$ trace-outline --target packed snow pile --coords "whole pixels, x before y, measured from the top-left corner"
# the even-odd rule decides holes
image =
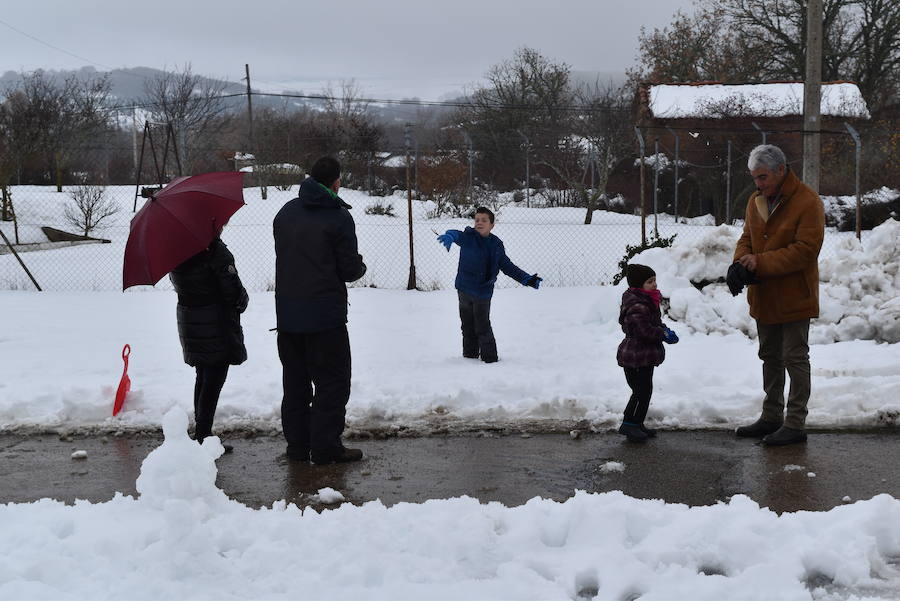
[[[157,508],[176,503],[193,503],[199,499],[211,505],[222,503],[226,498],[223,492],[215,487],[217,471],[214,461],[223,454],[224,448],[217,437],[207,437],[201,445],[188,437],[188,417],[183,409],[176,407],[171,409],[163,416],[162,423],[165,442],[147,456],[142,465],[141,473],[136,482],[136,488],[144,502]]]
[[[821,316],[816,322],[817,328],[813,332],[818,340],[826,342],[853,339],[872,339],[889,342],[900,342],[900,242],[900,221],[888,220],[869,234],[862,245],[854,238],[846,238],[833,256],[820,261],[820,279],[828,284],[821,288],[820,302]]]
[[[297,599],[571,600],[580,598],[715,601],[723,599],[885,599],[900,596],[900,501],[885,494],[827,511],[775,514],[742,494],[715,505],[697,507],[631,498],[619,492],[596,494],[578,492],[564,503],[536,498],[517,508],[466,497],[387,507],[378,501],[317,511],[280,501],[257,511],[228,498],[214,485],[217,444],[186,444],[183,413],[166,415],[166,440],[145,461],[139,483],[140,498],[118,495],[107,503],[76,502],[72,507],[46,498],[33,503],[0,505],[0,554],[0,598],[18,600]]]
[[[872,340],[892,343],[900,340],[900,221],[888,220],[865,235],[862,245],[854,237],[845,237],[830,255],[819,260],[820,274],[820,317],[812,322],[809,341],[814,344],[853,340]],[[745,292],[733,298],[723,282],[710,284],[699,290],[692,283],[702,283],[724,278],[731,261],[741,228],[722,225],[691,241],[675,241],[671,248],[652,248],[634,257],[631,261],[649,265],[656,271],[659,287],[669,299],[668,315],[672,319],[684,324],[694,332],[727,334],[738,330],[752,337],[756,336],[756,326],[748,312]]]
[[[821,196],[826,216],[826,223],[836,225],[840,230],[845,225],[854,224],[856,211],[857,199],[855,195],[849,196]],[[892,189],[885,186],[862,194],[860,200],[863,207],[870,205],[889,205],[900,199],[900,190]]]

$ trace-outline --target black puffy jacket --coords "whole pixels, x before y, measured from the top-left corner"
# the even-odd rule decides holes
[[[208,248],[182,263],[170,273],[170,279],[178,296],[177,313],[177,325],[185,363],[192,366],[205,366],[227,364],[237,365],[248,359],[239,316],[247,307],[249,298],[235,267],[233,255],[222,241],[216,238]]]
[[[364,275],[366,267],[359,253],[354,221],[345,204],[332,192],[310,177],[301,183],[298,197],[286,203],[277,214],[273,223],[276,257],[275,297],[278,331],[304,333],[320,331],[341,326],[347,322],[347,291],[345,283],[355,281]]]

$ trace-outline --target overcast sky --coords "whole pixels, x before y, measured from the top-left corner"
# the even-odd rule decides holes
[[[692,0],[454,0],[446,3],[426,0],[346,0],[309,2],[302,0],[152,0],[4,0],[0,20],[0,71],[92,67],[99,69],[141,66],[170,69],[191,62],[194,72],[238,82],[244,75],[244,64],[249,62],[254,86],[278,88],[282,81],[311,88],[315,82],[356,78],[368,91],[396,97],[416,95],[424,99],[473,83],[492,65],[510,57],[521,45],[535,48],[551,59],[567,62],[575,70],[622,72],[634,62],[640,27],[660,27],[670,22],[676,9],[691,10]]]

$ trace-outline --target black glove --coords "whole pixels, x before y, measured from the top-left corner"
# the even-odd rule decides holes
[[[734,296],[740,293],[745,285],[755,284],[759,284],[760,280],[756,277],[755,273],[749,270],[740,263],[736,261],[729,266],[726,278],[726,282],[730,292]]]
[[[540,283],[542,282],[542,278],[539,277],[538,274],[533,274],[523,282],[524,285],[529,286],[535,289],[539,289]]]
[[[740,280],[737,272],[737,268],[742,267],[739,262],[734,262],[729,266],[726,277],[726,282],[729,290],[732,296],[736,296],[743,290],[743,284]]]

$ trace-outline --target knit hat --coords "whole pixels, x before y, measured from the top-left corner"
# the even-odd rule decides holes
[[[630,287],[637,288],[642,288],[644,283],[649,279],[656,276],[655,270],[647,266],[638,264],[628,264],[625,271],[627,283]]]

